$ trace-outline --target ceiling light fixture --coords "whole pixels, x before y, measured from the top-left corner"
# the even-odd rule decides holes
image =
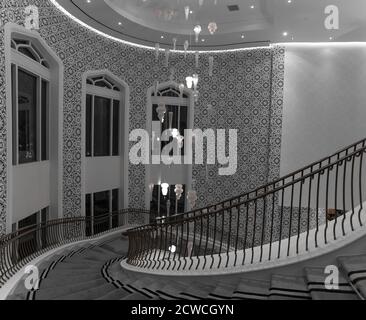
[[[195,41],[198,42],[200,33],[201,33],[202,29],[203,28],[199,25],[196,25],[194,28],[195,37]]]
[[[189,15],[191,12],[190,11],[190,7],[189,6],[185,6],[184,11],[185,9],[185,17],[187,21],[189,19]]]
[[[208,25],[208,29],[211,35],[214,35],[212,34],[216,33],[217,29],[218,29],[217,24],[216,22],[210,22]]]

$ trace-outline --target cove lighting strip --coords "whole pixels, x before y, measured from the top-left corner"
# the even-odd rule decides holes
[[[354,42],[356,41],[350,42],[333,42],[329,41],[331,42],[290,42],[276,43],[276,45],[288,47],[325,47],[323,46],[332,47],[366,47],[366,42]]]
[[[366,47],[366,42],[334,42],[331,41],[327,42],[287,42],[270,44],[267,46],[260,46],[252,47],[238,48],[215,50],[187,50],[186,53],[193,54],[198,51],[200,53],[220,53],[241,51],[273,47],[274,45],[290,47],[300,46],[305,47],[319,47],[323,46],[336,47]],[[49,0],[53,5],[64,14],[70,18],[84,27],[104,37],[112,40],[118,42],[128,45],[154,51],[156,50],[155,47],[148,46],[127,41],[107,34],[85,23],[76,17],[66,10],[63,6],[59,4],[57,0]],[[182,53],[186,52],[183,50],[171,50],[171,52]],[[165,48],[160,48],[159,51],[165,51]]]

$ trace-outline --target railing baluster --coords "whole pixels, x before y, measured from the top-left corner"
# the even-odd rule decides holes
[[[284,200],[285,189],[282,189],[281,200],[280,218],[279,233],[278,257],[278,259],[280,258],[281,254],[282,235],[283,218]]]
[[[227,248],[226,257],[227,255],[226,267],[227,269],[229,262],[229,255],[231,243],[230,240],[231,240],[231,236],[232,220],[232,207],[231,209],[232,203],[230,203],[229,225],[228,236],[227,244]]]
[[[326,225],[324,230],[324,234],[325,244],[329,243],[328,242],[327,236],[328,226],[329,225],[328,220],[329,202],[329,187],[330,169],[331,171],[330,167],[328,167],[327,172],[326,184],[325,199],[325,221]],[[331,161],[330,157],[327,164],[330,165]]]
[[[235,250],[235,254],[234,267],[236,267],[237,261],[238,244],[239,240],[240,226],[240,206],[238,206],[237,208],[236,206],[237,216],[237,224],[236,233]]]
[[[289,224],[288,241],[287,256],[290,256],[291,238],[292,232],[292,225],[293,213],[293,209],[294,191],[295,184],[294,182],[295,178],[293,175],[292,180],[291,192],[290,207],[290,211]]]
[[[216,209],[215,207],[214,220],[214,236],[211,255],[212,260],[210,268],[211,270],[214,264],[214,258],[215,250],[216,238],[217,222],[217,214]]]
[[[337,207],[338,195],[338,176],[339,168],[339,164],[337,161],[336,165],[336,169],[335,184],[335,200],[334,198],[335,206],[335,220],[333,230],[334,241],[335,240],[337,239],[336,232],[336,228],[338,219],[337,215],[338,205]],[[339,154],[337,157],[337,160],[339,160]]]
[[[312,183],[313,177],[312,175],[309,179],[308,197],[307,214],[307,226],[306,243],[306,251],[309,251],[309,244],[310,226],[310,215],[311,207]],[[311,167],[311,173],[312,171],[313,167],[312,169]]]
[[[343,196],[342,195],[343,203],[343,211],[342,228],[342,233],[344,237],[345,235],[345,227],[346,209],[346,188],[347,170],[347,166],[348,160],[347,157],[344,161],[343,181],[343,186],[342,190]],[[346,156],[348,156],[348,151],[347,149]]]
[[[249,204],[248,200],[245,204],[246,217],[245,226],[244,238],[243,251],[243,258],[242,265],[246,264],[245,263],[246,254],[247,242],[247,238],[248,234],[247,232],[248,228],[249,212]]]
[[[359,222],[360,226],[364,226],[363,225],[361,217],[361,213],[363,210],[363,204],[362,187],[362,175],[363,169],[362,171],[363,163],[363,156],[365,151],[363,148],[361,151],[360,159],[359,180],[359,191],[360,205],[360,209],[358,214]],[[364,148],[365,146],[365,140],[362,145]]]
[[[317,182],[316,197],[316,224],[315,241],[315,248],[318,248],[318,241],[319,223],[319,202],[320,184],[321,174],[319,171],[318,176]],[[321,169],[320,167],[319,169]]]

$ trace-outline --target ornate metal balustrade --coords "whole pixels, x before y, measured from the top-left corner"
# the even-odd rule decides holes
[[[87,217],[79,217],[60,219],[47,222],[21,229],[0,238],[0,287],[19,270],[35,258],[51,250],[69,243],[75,242],[88,239],[92,239],[106,233],[113,231],[122,227],[126,227],[144,223],[146,215],[150,215],[150,211],[135,209],[126,209],[121,211],[98,216],[93,218]],[[141,221],[136,223],[137,219]]]
[[[354,230],[355,225],[362,226],[361,216],[364,212],[365,191],[366,187],[365,164],[366,138],[334,154],[255,190],[214,205],[182,214],[160,219],[155,223],[128,230],[129,241],[128,264],[144,268],[174,270],[210,269],[216,267],[229,267],[270,261],[318,248],[320,242],[325,244]]]

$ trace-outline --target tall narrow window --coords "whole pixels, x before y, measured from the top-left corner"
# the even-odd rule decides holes
[[[112,100],[96,96],[94,104],[94,156],[110,156],[111,120],[111,101]]]
[[[91,95],[87,95],[86,102],[86,156],[89,157],[92,155],[92,108],[92,101],[93,99]]]
[[[12,86],[12,94],[13,154],[13,165],[49,160],[49,103],[49,86],[50,72],[48,64],[34,45],[30,41],[26,40],[12,39],[12,64],[11,68]]]
[[[188,112],[189,100],[186,94],[180,95],[180,92],[176,89],[172,87],[169,87],[153,93],[152,98],[153,105],[152,106],[152,121],[160,121],[157,110],[159,104],[163,104],[165,106],[166,110],[163,123],[161,125],[161,131],[163,132],[169,129],[176,129],[183,137],[184,133],[184,129],[188,129]],[[165,146],[173,141],[173,137],[170,137],[170,141],[160,141],[161,149],[162,151]],[[184,153],[184,143],[180,151],[181,155],[185,154]],[[173,155],[172,151],[170,155]]]
[[[22,70],[19,70],[18,75],[18,148],[18,160],[19,164],[37,161],[37,150],[38,149],[37,128],[37,77],[34,76]]]
[[[113,151],[112,155],[114,156],[118,156],[119,154],[119,132],[120,106],[120,102],[116,100],[114,100],[113,111],[113,140],[112,138],[113,144]]]
[[[118,156],[120,153],[120,139],[119,135],[120,129],[120,105],[121,93],[119,88],[110,80],[105,77],[87,78],[86,114],[86,157]]]
[[[116,228],[123,222],[118,214],[119,208],[119,189],[114,189],[112,190],[104,191],[91,194],[86,194],[85,202],[87,223],[86,226],[86,233],[89,237],[93,231],[94,234],[98,233],[103,232],[112,228]],[[108,214],[113,212],[113,215]]]
[[[48,90],[49,85],[47,81],[43,80],[42,79],[41,98],[41,107],[42,105],[41,114],[41,160],[44,161],[49,160],[49,141],[48,143],[49,135],[48,136],[49,129],[48,125],[49,112],[48,107],[49,105],[48,100],[49,88]]]
[[[150,205],[150,209],[152,212],[159,213],[160,216],[167,216],[169,211],[170,216],[184,212],[185,208],[185,191],[186,187],[187,186],[183,185],[183,193],[180,199],[177,201],[176,195],[174,191],[176,185],[171,185],[168,192],[167,197],[163,195],[160,185],[155,185],[153,189],[152,195],[152,199]]]

